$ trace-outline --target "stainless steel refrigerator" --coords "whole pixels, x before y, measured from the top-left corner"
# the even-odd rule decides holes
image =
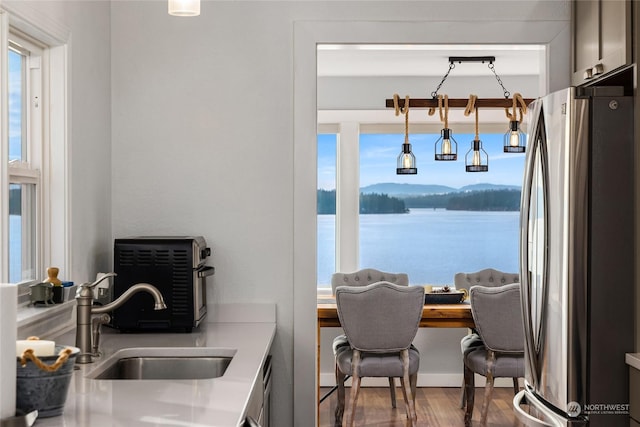
[[[522,423],[532,426],[629,426],[628,377],[624,353],[634,351],[634,203],[633,161],[634,151],[633,98],[625,95],[620,87],[595,87],[591,88],[568,88],[538,99],[531,104],[525,120],[528,141],[521,207],[520,270],[525,338],[525,387],[514,399],[514,410]]]

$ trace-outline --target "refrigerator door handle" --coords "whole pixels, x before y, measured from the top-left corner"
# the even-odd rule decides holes
[[[526,363],[531,370],[531,381],[537,385],[537,368],[534,355],[536,351],[534,341],[531,311],[532,307],[531,302],[531,280],[529,268],[529,248],[528,241],[530,224],[529,219],[530,212],[533,180],[533,173],[535,161],[534,151],[541,148],[535,145],[536,141],[531,141],[528,150],[525,167],[525,173],[521,199],[521,215],[520,258],[521,300],[523,316],[523,324],[525,343],[525,355]],[[536,121],[535,125],[539,125]]]
[[[522,390],[517,393],[513,400],[513,406],[516,417],[522,424],[528,427],[563,427],[567,424],[561,421],[556,414],[555,414],[535,399],[527,399],[526,394],[526,390]],[[528,404],[533,407],[546,418],[546,420],[542,420],[531,415],[524,411],[521,406],[523,404]]]

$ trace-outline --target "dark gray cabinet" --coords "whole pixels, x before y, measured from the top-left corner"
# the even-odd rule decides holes
[[[632,63],[632,2],[628,0],[573,0],[572,5],[572,85],[581,85],[589,82],[622,66]]]

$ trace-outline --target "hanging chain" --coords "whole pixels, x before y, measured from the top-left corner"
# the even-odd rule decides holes
[[[438,85],[435,91],[432,92],[431,95],[433,98],[437,98],[438,92],[441,87],[444,83],[452,69],[456,67],[453,61],[451,61],[449,65],[449,68]]]
[[[481,59],[483,63],[487,59],[489,60],[488,67],[493,73],[498,83],[503,90],[504,97],[508,99],[510,95],[510,93],[505,87],[501,79],[495,71],[495,67],[493,63],[494,57],[475,57],[473,58],[469,58],[477,61]],[[438,92],[444,83],[450,73],[455,67],[454,59],[453,61],[451,57],[450,58],[449,68],[436,88],[431,94],[432,98],[437,98]],[[461,60],[466,58],[458,57],[454,58],[460,60]]]
[[[489,62],[488,67],[493,73],[494,74],[497,81],[500,85],[502,87],[505,98],[509,98],[510,93],[505,87],[501,79],[497,74],[495,70],[495,65],[494,67],[493,62]]]

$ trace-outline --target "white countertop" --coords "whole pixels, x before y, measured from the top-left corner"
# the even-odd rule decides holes
[[[102,357],[92,364],[81,365],[79,370],[74,371],[63,415],[49,418],[39,418],[34,427],[67,427],[156,426],[195,427],[214,426],[235,427],[243,424],[250,393],[256,381],[262,381],[261,367],[268,354],[276,329],[275,323],[203,323],[191,333],[155,333],[123,334],[104,327],[101,342]],[[118,350],[132,347],[214,347],[236,352],[223,377],[203,380],[96,380],[85,377]],[[69,333],[56,340],[59,345],[75,345],[75,333]]]

